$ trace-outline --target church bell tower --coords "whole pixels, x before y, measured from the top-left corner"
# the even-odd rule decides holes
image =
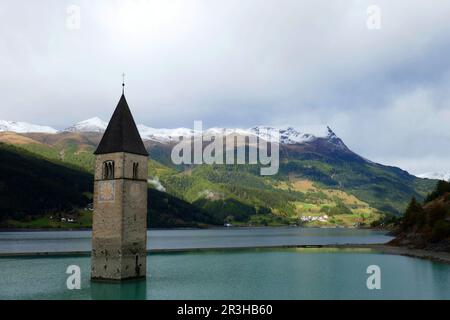
[[[121,280],[146,276],[147,208],[147,163],[148,155],[141,138],[123,92],[121,97],[98,147],[95,152],[94,201],[92,248],[91,275],[92,280]]]

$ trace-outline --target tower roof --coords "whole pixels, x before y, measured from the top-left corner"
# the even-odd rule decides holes
[[[104,154],[116,152],[124,152],[142,155],[148,155],[135,123],[127,102],[123,93],[122,95],[99,144],[94,154]]]

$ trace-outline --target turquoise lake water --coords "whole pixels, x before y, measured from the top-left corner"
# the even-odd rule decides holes
[[[145,280],[126,282],[122,284],[100,283],[91,283],[89,279],[90,260],[88,256],[41,258],[0,258],[0,299],[450,299],[450,266],[419,259],[373,252],[349,250],[305,249],[232,249],[216,251],[148,254],[148,276]],[[66,268],[70,265],[78,265],[81,269],[82,280],[80,290],[68,290],[66,286]],[[376,264],[381,268],[381,290],[370,290],[366,288],[367,266]]]
[[[172,230],[149,230],[149,249],[164,249],[209,248],[208,250],[164,253],[150,253],[147,257],[147,279],[140,281],[125,282],[121,284],[103,283],[91,283],[90,278],[90,259],[89,255],[5,257],[0,257],[0,299],[450,299],[450,265],[414,258],[379,253],[371,250],[339,249],[255,249],[243,247],[281,245],[367,243],[382,243],[392,239],[381,232],[366,230],[335,229],[268,228],[246,229]],[[13,252],[57,252],[90,251],[90,231],[63,231],[59,232],[12,232],[0,233],[0,253]],[[68,290],[66,284],[67,277],[66,270],[71,264],[81,267],[81,290]],[[369,275],[365,272],[370,264],[381,268],[381,290],[369,290],[365,284]],[[234,246],[242,249],[213,249]]]

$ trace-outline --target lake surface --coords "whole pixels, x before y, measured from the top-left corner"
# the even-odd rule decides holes
[[[382,254],[368,250],[344,249],[292,249],[243,249],[213,250],[190,252],[152,253],[147,256],[148,276],[145,280],[128,282],[122,284],[100,283],[91,283],[89,279],[90,259],[86,256],[67,256],[16,258],[0,258],[0,299],[450,299],[450,266],[429,261],[401,256]],[[66,286],[66,268],[70,265],[78,265],[81,269],[82,280],[80,290],[68,290]],[[367,275],[366,270],[369,265],[378,265],[381,269],[381,290],[369,290],[366,285]]]
[[[155,230],[148,230],[148,249],[179,249],[204,248],[250,247],[296,245],[356,244],[364,244],[385,243],[392,239],[381,231],[350,229],[331,229],[309,228],[279,227],[281,228],[225,228],[209,229]],[[25,253],[48,252],[78,252],[91,250],[91,231],[50,231],[46,232],[38,231],[36,232],[0,232],[0,253]]]
[[[263,246],[302,245],[359,244],[384,243],[392,239],[383,232],[368,230],[342,229],[309,229],[287,228],[231,228],[196,230],[149,230],[148,235],[148,249],[173,249],[210,248],[202,251],[151,253],[147,256],[147,278],[140,281],[125,282],[120,284],[90,282],[90,257],[85,255],[0,257],[0,299],[450,299],[450,265],[408,257],[384,254],[368,249],[337,249],[285,248],[255,249],[250,247]],[[0,232],[0,253],[72,252],[89,251],[91,247],[91,231],[59,231],[55,232]],[[66,284],[67,277],[66,270],[69,265],[78,265],[81,270],[81,290],[68,290]],[[366,284],[368,275],[366,271],[369,264],[381,267],[381,290],[368,290]],[[235,247],[241,249],[217,249]]]

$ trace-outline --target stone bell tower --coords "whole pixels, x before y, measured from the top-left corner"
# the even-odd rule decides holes
[[[95,153],[94,204],[91,273],[91,278],[95,280],[121,280],[146,276],[147,204],[147,153],[123,93],[121,97],[98,147]]]

